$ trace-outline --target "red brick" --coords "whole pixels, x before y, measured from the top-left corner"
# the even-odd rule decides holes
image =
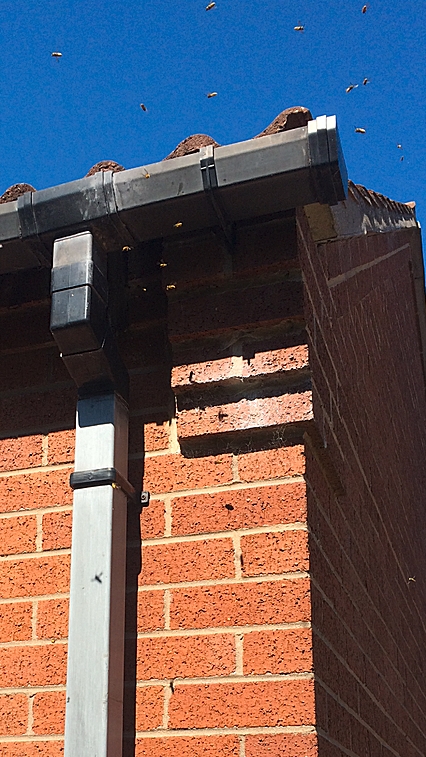
[[[43,550],[56,550],[71,547],[72,525],[72,511],[63,511],[44,514],[42,520],[42,546]]]
[[[296,580],[253,582],[242,584],[197,587],[172,590],[171,613],[171,628],[198,628],[305,621],[310,619],[309,584],[308,579],[296,579]]]
[[[32,635],[32,602],[19,603],[0,604],[0,643],[15,641],[21,641],[31,639]]]
[[[308,367],[308,350],[307,345],[296,345],[296,346],[256,353],[252,359],[242,361],[231,357],[177,366],[172,369],[172,386],[177,390],[189,389],[213,383],[234,381],[238,379],[285,372]]]
[[[50,600],[39,600],[37,610],[37,629],[36,634],[38,639],[59,639],[66,638],[68,634],[68,623],[69,603],[69,599],[54,599]]]
[[[169,703],[169,728],[215,728],[238,727],[264,727],[310,725],[315,721],[313,680],[284,680],[279,682],[255,682],[234,684],[176,685],[174,694]]]
[[[144,488],[154,493],[159,493],[189,489],[197,489],[205,487],[229,483],[233,480],[232,467],[232,455],[220,455],[215,457],[195,458],[185,458],[177,454],[146,458],[145,463]]]
[[[66,696],[65,691],[49,691],[36,694],[33,701],[33,732],[38,735],[63,734],[65,723],[65,700]]]
[[[204,494],[178,497],[172,500],[172,535],[194,534],[256,527],[283,523],[304,522],[306,518],[306,491],[304,483],[289,483],[277,486],[270,486],[242,489],[230,489],[226,492],[219,492],[212,494]]]
[[[164,591],[144,591],[138,593],[138,632],[163,629],[164,627]]]
[[[300,445],[243,454],[238,456],[238,467],[240,479],[247,482],[299,475],[303,475],[305,467],[304,448]]]
[[[169,433],[170,427],[169,423],[158,424],[154,423],[147,423],[144,427],[144,449],[146,452],[151,451],[157,451],[166,449],[169,445]],[[137,451],[144,451],[142,449]]]
[[[47,594],[54,594],[67,591],[69,587],[69,569],[70,559],[68,555],[49,556],[51,557],[31,558],[21,560],[0,562],[0,597],[5,598],[36,596]]]
[[[234,368],[235,360],[231,357],[221,359],[177,366],[172,369],[172,387],[176,389],[183,388],[190,388],[199,385],[203,385],[216,382],[223,382],[238,375],[238,371]]]
[[[305,368],[309,366],[308,349],[307,344],[302,344],[280,349],[256,353],[254,357],[244,361],[242,376],[248,377],[278,373]]]
[[[177,754],[180,757],[239,757],[239,740],[238,736],[227,736],[190,737],[170,738],[155,738],[137,739],[135,757],[176,757]]]
[[[48,438],[48,465],[70,462],[71,464],[74,460],[75,448],[75,428],[49,433]]]
[[[164,534],[165,524],[165,503],[161,500],[151,500],[148,507],[142,509],[141,518],[141,534],[143,539],[153,538],[162,536]]]
[[[294,319],[303,314],[303,295],[301,282],[291,281],[264,283],[253,286],[248,290],[246,286],[232,290],[204,291],[185,299],[184,306],[181,299],[169,299],[169,336],[172,342],[204,334],[227,331],[238,328],[255,328],[279,323],[288,318]]]
[[[22,757],[25,753],[25,757],[62,757],[64,750],[63,740],[51,741],[34,740],[34,741],[0,743],[0,757]]]
[[[18,404],[15,394],[0,397],[0,433],[8,432],[10,428],[16,433],[23,429],[38,429],[42,427],[71,427],[75,422],[75,409],[77,394],[75,386],[70,385],[69,389],[61,386],[50,391],[43,391],[20,395]]]
[[[187,238],[183,241],[176,239],[164,241],[163,245],[163,261],[167,265],[161,268],[163,285],[166,286],[171,283],[176,283],[178,291],[189,286],[199,285],[203,282],[223,279],[230,270],[229,255],[224,246],[208,231],[206,235],[197,234],[193,239]]]
[[[308,672],[312,670],[312,633],[310,629],[294,629],[290,630],[261,631],[244,634],[244,660],[243,667],[245,675],[254,674],[276,674]]]
[[[316,734],[286,734],[285,733],[272,735],[247,735],[245,743],[245,757],[317,757],[318,753],[318,747]]]
[[[144,411],[149,408],[167,408],[170,404],[172,400],[172,395],[170,385],[170,367],[168,363],[155,369],[143,369],[141,373],[135,373],[130,376],[130,406],[135,414],[140,411]]]
[[[294,217],[270,220],[237,228],[236,234],[237,238],[236,247],[233,252],[232,259],[234,276],[243,275],[251,277],[256,274],[277,271],[281,272],[293,268],[298,269],[296,234],[295,221]]]
[[[25,733],[27,729],[29,705],[27,696],[19,694],[13,695],[0,695],[0,736],[6,736],[21,735]]]
[[[235,574],[233,545],[230,539],[215,539],[190,542],[152,545],[143,547],[142,556],[142,569],[140,577],[140,584],[152,584],[191,581],[230,577]]]
[[[312,419],[312,391],[285,394],[278,397],[270,397],[251,400],[242,399],[238,402],[178,412],[177,430],[179,438],[185,438],[258,428],[263,428],[298,422],[304,422]]]
[[[25,647],[21,646],[0,648],[0,688],[12,687],[41,686],[48,686],[64,684],[66,675],[66,646],[62,644],[47,644],[49,645]]]
[[[35,516],[23,516],[14,518],[0,518],[0,555],[6,555],[32,552],[36,551],[37,523]]]
[[[0,439],[0,471],[8,471],[33,467],[42,465],[42,435],[38,434],[34,435]]]
[[[7,391],[30,387],[34,387],[38,385],[45,384],[50,380],[49,373],[51,354],[46,350],[32,350],[30,354],[28,352],[2,353],[1,358],[0,391]],[[2,335],[2,348],[5,343],[2,316],[1,320],[0,331]],[[9,327],[12,327],[11,337],[20,336],[10,322]],[[9,313],[16,318],[17,310],[15,309]],[[2,296],[2,308],[5,304]]]
[[[164,688],[161,686],[151,686],[136,689],[136,730],[141,731],[150,731],[161,727],[163,719],[164,697]]]
[[[265,533],[245,536],[241,538],[242,566],[243,575],[252,576],[267,574],[291,572],[308,570],[309,566],[307,531],[292,530],[279,533]]]
[[[69,477],[72,469],[54,471],[47,471],[0,478],[0,511],[7,512],[70,504],[72,503],[72,491],[69,485]]]
[[[138,680],[211,676],[228,675],[235,671],[235,642],[233,634],[223,635],[195,636],[186,637],[144,638],[138,640],[138,659],[137,676]]]

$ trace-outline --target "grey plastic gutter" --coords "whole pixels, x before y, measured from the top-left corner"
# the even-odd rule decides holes
[[[337,130],[335,117],[321,116],[306,126],[289,131],[216,148],[209,147],[190,155],[116,173],[105,172],[36,192],[28,192],[14,201],[0,205],[0,273],[42,266],[51,266],[53,240],[87,229],[91,231],[98,245],[108,252],[149,240],[177,234],[173,224],[182,223],[181,231],[189,232],[279,212],[284,210],[317,202],[332,205],[345,198],[347,193],[347,174]]]

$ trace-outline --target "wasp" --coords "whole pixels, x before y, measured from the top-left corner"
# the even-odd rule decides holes
[[[367,5],[363,5],[362,9],[362,13],[365,14],[367,11],[368,7]]]
[[[368,84],[369,82],[370,84],[370,80],[368,78],[364,78],[362,83],[364,86]]]
[[[208,11],[214,8],[216,4],[215,2],[211,2],[205,7],[206,11]]]
[[[218,93],[216,92],[211,92],[207,94],[207,98],[212,98],[216,96],[217,96]]]
[[[182,227],[183,225],[183,223],[179,221],[174,224],[174,228],[176,228],[177,229]]]
[[[352,91],[353,89],[358,87],[360,85],[356,84],[351,84],[345,89],[346,93],[348,93]]]
[[[143,112],[147,112],[147,108],[142,102],[140,105],[140,109],[141,108]]]
[[[294,27],[294,30],[298,32],[304,32],[304,27],[299,21],[299,23],[298,25]]]
[[[366,130],[365,129],[360,127],[356,127],[355,130],[356,134],[357,133],[365,134],[366,132]]]
[[[58,59],[62,57],[62,53],[60,52],[52,52],[51,55],[51,57],[58,58]]]

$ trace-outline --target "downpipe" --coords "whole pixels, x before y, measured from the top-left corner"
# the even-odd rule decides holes
[[[75,469],[69,480],[73,491],[73,514],[65,736],[65,757],[122,757],[126,541],[127,500],[136,496],[128,480],[128,376],[117,350],[108,321],[108,294],[106,255],[96,251],[90,231],[76,235],[56,240],[53,247],[51,329],[63,360],[78,389],[76,420]]]

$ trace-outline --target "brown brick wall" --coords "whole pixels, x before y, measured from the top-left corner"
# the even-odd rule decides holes
[[[405,231],[368,236],[313,246],[302,212],[299,218],[301,260],[306,289],[306,312],[312,372],[314,413],[320,437],[308,447],[306,474],[308,497],[309,550],[311,559],[313,648],[320,757],[334,757],[338,755],[418,757],[426,753],[425,623],[426,594],[422,577],[425,571],[426,416],[424,379],[411,269],[418,231]],[[336,480],[342,483],[345,493],[336,492]]]

